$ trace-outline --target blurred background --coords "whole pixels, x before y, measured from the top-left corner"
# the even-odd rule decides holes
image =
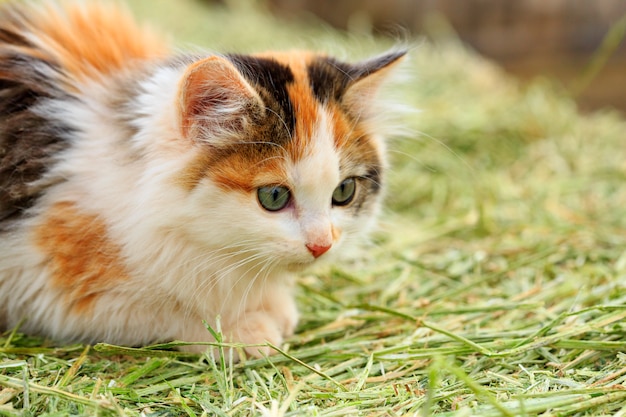
[[[320,19],[330,25],[354,33],[365,33],[388,36],[424,35],[428,37],[455,36],[484,56],[497,62],[507,71],[523,79],[546,76],[556,79],[574,96],[583,111],[607,107],[614,107],[626,113],[626,47],[623,39],[626,28],[626,0],[306,0],[262,0],[272,13],[284,19]]]

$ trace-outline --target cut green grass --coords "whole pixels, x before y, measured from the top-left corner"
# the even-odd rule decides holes
[[[608,111],[580,116],[573,101],[545,79],[523,86],[450,38],[435,43],[417,42],[407,66],[409,77],[393,93],[402,101],[422,110],[402,120],[415,133],[391,143],[392,168],[386,213],[374,244],[357,257],[300,276],[298,299],[303,316],[296,335],[270,357],[234,364],[227,359],[215,361],[171,350],[174,343],[137,349],[111,345],[64,346],[15,332],[0,336],[0,416],[347,416],[535,416],[626,416],[626,124],[619,114]],[[325,27],[279,22],[238,2],[235,13],[201,7],[200,2],[180,1],[173,10],[168,2],[141,0],[130,4],[137,12],[176,34],[184,42],[224,50],[248,51],[282,48],[317,48],[359,58],[390,48],[391,42],[348,36]]]

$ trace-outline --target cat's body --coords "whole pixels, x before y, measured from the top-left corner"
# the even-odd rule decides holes
[[[167,340],[212,341],[203,320],[213,327],[218,316],[226,339],[247,343],[280,342],[295,329],[298,314],[292,297],[290,275],[346,241],[362,236],[378,210],[385,150],[371,114],[375,90],[402,53],[392,53],[355,66],[308,52],[270,53],[255,55],[174,55],[162,41],[138,27],[121,10],[92,3],[67,5],[9,6],[0,11],[0,329],[20,325],[20,331],[46,335],[57,339],[137,345]]]

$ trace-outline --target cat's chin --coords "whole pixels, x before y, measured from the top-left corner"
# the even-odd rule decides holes
[[[316,262],[313,259],[312,261],[306,262],[297,262],[291,263],[286,266],[286,270],[289,272],[296,273],[301,272],[309,267]]]

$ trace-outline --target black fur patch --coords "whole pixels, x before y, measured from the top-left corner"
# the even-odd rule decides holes
[[[308,66],[308,76],[310,81],[310,85],[316,98],[323,103],[325,103],[331,100],[339,101],[350,80],[350,73],[353,67],[349,64],[343,63],[332,58],[328,58],[324,57],[314,61]]]
[[[251,56],[234,54],[226,56],[237,68],[241,73],[259,92],[266,105],[278,114],[286,126],[290,138],[295,128],[295,114],[293,106],[288,94],[287,87],[289,84],[294,82],[294,76],[290,68],[272,59],[255,57]]]
[[[64,93],[53,84],[59,70],[54,63],[11,49],[12,44],[24,47],[30,46],[21,35],[0,27],[0,229],[7,220],[14,218],[33,205],[42,189],[34,184],[41,179],[51,164],[54,155],[68,146],[66,139],[69,128],[53,123],[37,114],[35,110],[44,100],[63,97]]]

